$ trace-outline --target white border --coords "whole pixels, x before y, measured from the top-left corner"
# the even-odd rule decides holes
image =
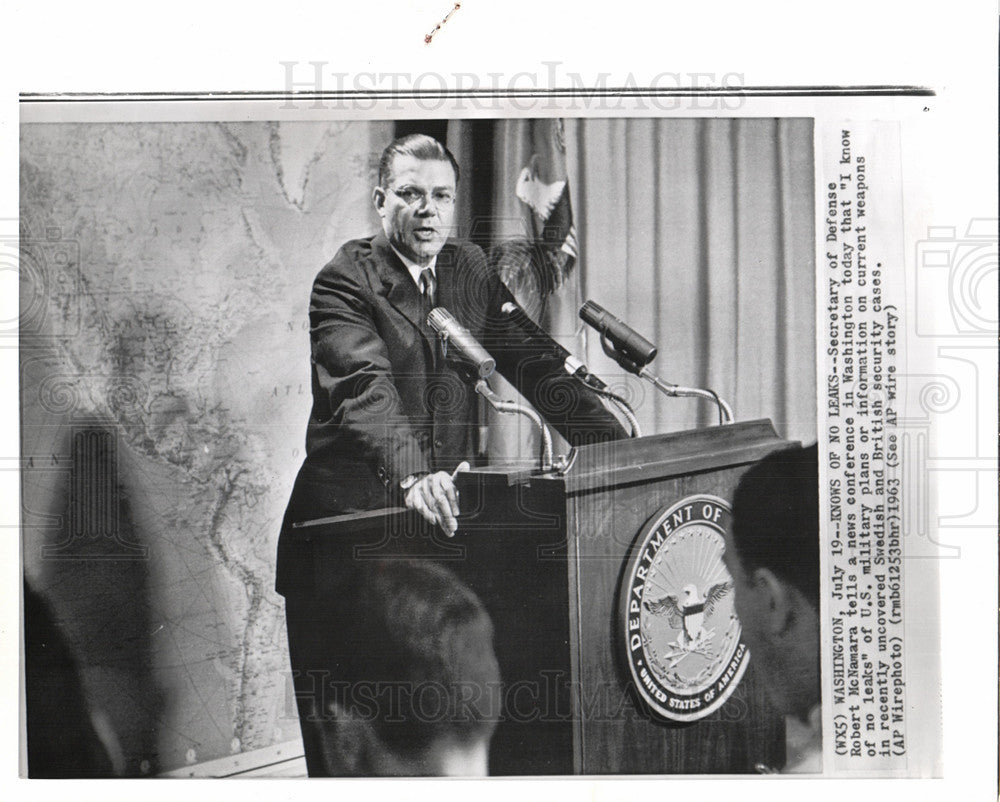
[[[644,1],[621,5],[510,0],[502,6],[469,0],[428,49],[420,39],[445,12],[432,2],[391,0],[343,9],[320,3],[213,5],[182,0],[168,7],[99,0],[84,4],[57,0],[41,4],[16,3],[8,12],[4,48],[0,48],[3,114],[0,118],[0,217],[13,217],[17,209],[17,91],[139,91],[153,89],[282,89],[274,68],[279,60],[327,59],[354,73],[377,64],[383,70],[462,69],[483,74],[491,70],[515,70],[528,59],[556,58],[580,71],[631,70],[652,75],[665,64],[678,70],[739,71],[753,84],[924,84],[938,90],[933,127],[905,135],[907,165],[923,165],[916,204],[925,204],[940,223],[996,215],[997,7],[991,0],[941,5],[937,2],[877,3],[848,0],[832,6],[779,2],[675,6]],[[996,538],[972,532],[956,534],[964,556],[942,567],[941,617],[950,624],[944,634],[946,775],[943,781],[824,781],[769,778],[728,781],[719,789],[742,798],[840,800],[847,794],[856,799],[995,799],[996,790]],[[477,796],[487,801],[533,790],[545,798],[633,799],[662,794],[712,794],[705,781],[640,779],[627,782],[604,780],[468,783],[429,782],[418,786],[418,796]],[[9,640],[18,630],[16,538],[17,481],[5,471],[1,483],[7,546],[0,555],[7,588],[0,625]],[[77,785],[18,782],[7,798],[46,799],[73,795],[85,799],[134,799],[135,784],[118,782]],[[366,782],[267,785],[267,793],[279,800],[334,794],[398,797],[404,785]],[[17,453],[16,358],[0,350],[4,426],[0,451],[5,458]],[[261,786],[190,782],[179,791],[194,798],[238,798]],[[16,651],[6,648],[1,661],[7,710],[16,706]],[[3,730],[4,779],[16,777],[17,735],[12,724]],[[141,795],[152,800],[177,798],[178,786],[143,781]],[[807,114],[808,101],[782,105],[782,114]],[[968,660],[962,646],[971,643],[988,659]],[[969,589],[985,603],[970,614]],[[907,219],[908,239],[922,223]],[[993,620],[981,621],[984,608]]]

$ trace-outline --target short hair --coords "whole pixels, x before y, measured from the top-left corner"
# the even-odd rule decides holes
[[[459,181],[460,172],[458,164],[451,152],[437,140],[425,134],[413,133],[396,139],[387,146],[382,153],[379,164],[378,175],[378,185],[385,188],[391,176],[394,161],[397,156],[408,155],[421,160],[435,160],[446,161],[450,163],[454,172],[456,186]]]
[[[490,736],[498,718],[500,675],[494,650],[492,621],[477,596],[450,571],[427,560],[378,560],[359,564],[323,605],[331,623],[331,637],[326,650],[331,682],[325,702],[336,701],[342,710],[369,723],[384,745],[400,757],[416,757],[442,740],[465,744]]]
[[[740,480],[733,498],[732,519],[732,539],[742,565],[749,571],[762,567],[767,569],[802,592],[811,605],[819,610],[819,545],[818,450],[816,444],[805,448],[797,446],[773,452],[750,468]]]

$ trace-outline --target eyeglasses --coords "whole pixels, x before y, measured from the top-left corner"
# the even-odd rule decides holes
[[[428,196],[425,191],[412,187],[405,186],[398,189],[389,188],[389,190],[409,206],[423,206],[426,202]],[[449,207],[453,205],[455,201],[455,194],[446,190],[435,190],[429,195],[436,207]]]

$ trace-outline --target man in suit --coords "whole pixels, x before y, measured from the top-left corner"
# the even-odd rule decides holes
[[[451,535],[455,533],[459,507],[453,476],[459,464],[476,456],[477,398],[460,365],[443,357],[435,334],[425,322],[431,307],[444,307],[492,353],[499,371],[573,444],[622,438],[626,431],[598,400],[562,371],[562,359],[543,343],[531,343],[514,330],[501,308],[514,299],[489,266],[480,247],[452,238],[459,168],[450,152],[432,138],[417,133],[392,142],[383,152],[372,200],[384,230],[375,236],[347,242],[315,278],[310,306],[313,405],[307,431],[306,458],[296,480],[278,545],[277,590],[285,596],[290,650],[308,759],[311,739],[303,709],[305,658],[309,639],[317,637],[314,591],[317,565],[309,540],[293,535],[293,523],[337,514],[403,504]]]

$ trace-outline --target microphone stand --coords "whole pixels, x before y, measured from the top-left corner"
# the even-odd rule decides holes
[[[734,419],[732,410],[728,403],[718,396],[714,391],[697,388],[691,388],[667,383],[647,370],[644,366],[638,371],[637,375],[653,384],[656,388],[666,395],[672,397],[697,397],[706,399],[715,403],[720,411],[720,425],[731,424]]]
[[[548,342],[547,350],[556,357],[563,360],[563,370],[586,390],[599,396],[612,404],[627,419],[632,430],[631,435],[634,439],[642,435],[634,412],[623,398],[608,389],[604,382],[589,372],[585,364],[556,341],[533,320],[516,302],[510,301],[501,306],[501,311],[511,325],[515,327],[522,338],[533,338],[540,342]]]
[[[735,419],[730,405],[713,391],[699,388],[684,387],[666,382],[650,372],[645,365],[640,365],[634,361],[630,355],[616,349],[608,340],[603,330],[600,339],[603,351],[623,368],[648,381],[661,392],[670,397],[697,397],[709,400],[717,405],[720,415],[720,425],[731,424]]]
[[[551,471],[553,459],[553,448],[551,435],[539,415],[535,412],[515,402],[504,400],[495,394],[485,380],[495,369],[495,361],[445,307],[434,307],[427,316],[427,324],[437,333],[441,343],[442,354],[447,360],[449,343],[455,343],[454,347],[475,372],[464,371],[463,378],[473,384],[475,391],[484,397],[499,413],[518,413],[531,419],[540,428],[542,435],[543,447],[541,470]]]
[[[590,391],[598,395],[614,405],[628,421],[631,428],[631,438],[638,438],[642,436],[640,426],[634,412],[625,399],[605,388],[599,388],[587,382],[587,380],[578,374],[572,374],[575,379]]]
[[[541,470],[546,471],[551,470],[553,458],[552,454],[553,448],[551,434],[540,417],[535,411],[515,402],[502,399],[494,393],[485,379],[479,379],[474,386],[475,391],[484,397],[494,409],[502,413],[517,413],[529,418],[538,426],[541,432],[543,446],[541,464]]]
[[[629,422],[632,429],[631,438],[637,438],[642,437],[641,429],[636,416],[631,408],[624,399],[614,396],[610,396],[609,400],[619,409]]]

